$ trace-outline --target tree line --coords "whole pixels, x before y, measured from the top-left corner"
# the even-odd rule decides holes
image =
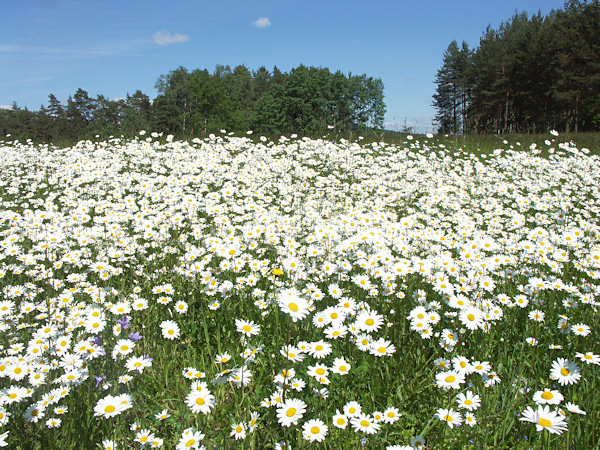
[[[442,64],[435,77],[436,91],[433,97],[433,104],[437,112],[435,119],[440,133],[525,133],[545,132],[551,129],[566,131],[595,131],[600,129],[600,4],[598,0],[588,1],[566,1],[563,9],[553,11],[546,16],[539,13],[530,17],[525,13],[518,13],[495,29],[488,27],[480,39],[479,46],[473,50],[464,42],[460,46],[453,40],[444,53]]]
[[[280,71],[276,66],[269,72],[264,66],[253,72],[241,64],[233,69],[228,66],[218,65],[213,72],[197,69],[189,71],[182,66],[160,77],[155,86],[159,94],[153,99],[139,90],[123,99],[109,99],[102,95],[92,98],[88,92],[80,88],[62,104],[53,94],[49,95],[48,105],[32,111],[14,104],[11,109],[0,110],[0,136],[11,134],[13,138],[29,138],[43,142],[72,141],[100,136],[119,135],[131,136],[143,129],[172,134],[184,138],[209,134],[223,129],[240,133],[250,130],[270,135],[296,133],[316,135],[332,130],[337,133],[357,129],[382,129],[385,110],[382,80],[371,77],[333,72],[326,68],[299,66],[286,73]]]

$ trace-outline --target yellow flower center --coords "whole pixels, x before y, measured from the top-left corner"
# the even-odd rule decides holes
[[[368,427],[369,426],[369,422],[366,420],[362,420],[360,423],[360,425],[364,427]]]
[[[445,378],[445,382],[449,383],[453,383],[456,379],[454,376],[450,375]]]
[[[470,321],[474,321],[475,319],[475,318],[474,314],[471,313],[467,315],[467,319]]]
[[[205,399],[201,397],[197,398],[195,402],[196,402],[196,404],[200,405],[204,405],[205,403]]]
[[[542,393],[541,397],[546,400],[549,400],[553,398],[555,396],[551,393],[552,392],[546,391]]]
[[[287,410],[286,415],[288,417],[293,417],[296,413],[296,409],[292,407]]]
[[[109,405],[105,407],[105,411],[106,413],[110,413],[114,412],[116,408],[112,405]]]
[[[538,424],[544,427],[550,427],[552,426],[552,422],[544,418],[540,418],[538,422]]]
[[[294,311],[292,312],[297,312],[299,310],[299,306],[295,303],[290,303],[288,306],[290,310]]]
[[[567,368],[562,368],[560,371],[561,375],[566,376],[568,376],[570,372],[569,371]]]
[[[369,318],[365,321],[366,325],[370,326],[374,325],[375,322],[374,321],[372,318]]]

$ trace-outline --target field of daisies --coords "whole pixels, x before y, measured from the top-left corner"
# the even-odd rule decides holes
[[[0,445],[16,449],[251,448],[594,448],[600,440],[600,314],[600,158],[553,133],[541,146],[506,142],[492,151],[475,154],[445,147],[432,137],[407,137],[403,145],[287,138],[217,136],[185,142],[143,131],[135,140],[86,141],[69,148],[0,141]]]

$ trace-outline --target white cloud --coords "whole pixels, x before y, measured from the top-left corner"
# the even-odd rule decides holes
[[[261,17],[254,22],[253,23],[254,26],[260,28],[265,28],[271,25],[271,21],[266,17]]]
[[[0,105],[0,109],[7,110],[12,110],[12,105]]]
[[[164,31],[159,31],[153,35],[153,40],[157,45],[165,46],[176,43],[184,43],[189,41],[189,36],[184,34],[172,34],[168,32]]]

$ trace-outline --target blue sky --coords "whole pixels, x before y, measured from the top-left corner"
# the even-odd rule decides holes
[[[48,94],[52,92],[63,102],[81,86],[92,96],[102,94],[109,98],[123,97],[139,88],[152,98],[157,94],[154,85],[159,76],[181,65],[189,69],[206,68],[212,71],[217,64],[244,65],[253,70],[263,65],[270,70],[275,65],[284,72],[301,64],[317,66],[381,78],[385,86],[386,118],[387,128],[399,128],[406,122],[422,131],[431,131],[433,81],[444,51],[452,40],[465,41],[474,48],[488,23],[495,27],[518,11],[547,14],[553,8],[562,8],[564,0],[498,0],[494,1],[390,0],[355,1],[351,0],[219,0],[211,1],[189,0],[119,0],[16,0],[3,2],[0,24],[0,105],[10,105],[15,100],[19,106],[35,109],[48,104]]]

